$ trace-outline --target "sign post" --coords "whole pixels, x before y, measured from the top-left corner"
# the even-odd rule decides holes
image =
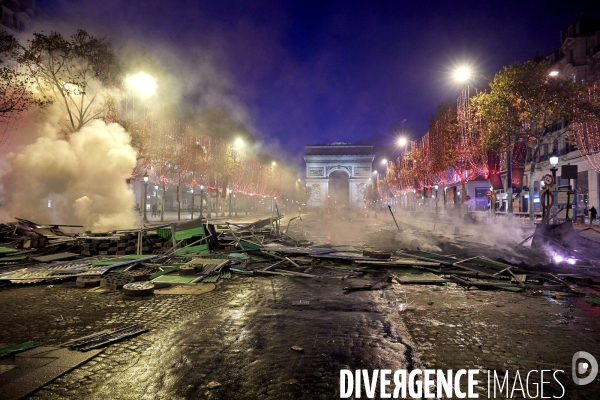
[[[492,202],[493,194],[492,190],[488,189],[485,193],[487,198],[488,198],[489,204],[489,211],[490,219],[492,218],[493,214],[493,206]]]

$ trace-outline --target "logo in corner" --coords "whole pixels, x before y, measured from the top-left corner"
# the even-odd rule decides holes
[[[598,365],[597,361],[594,356],[587,352],[583,351],[578,351],[573,355],[572,362],[572,377],[575,384],[580,386],[589,384],[595,379],[598,373]],[[584,378],[580,378],[580,376],[586,373],[591,367],[591,370],[588,376]]]

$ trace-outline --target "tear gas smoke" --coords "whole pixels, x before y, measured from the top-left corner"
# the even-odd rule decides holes
[[[491,221],[486,221],[476,224],[455,212],[440,214],[439,219],[435,219],[435,215],[426,210],[422,214],[411,212],[406,213],[402,210],[398,210],[395,214],[396,219],[409,225],[420,226],[414,222],[417,220],[436,221],[442,224],[452,225],[458,229],[459,235],[456,237],[466,241],[492,247],[503,252],[505,257],[516,256],[515,247],[532,233],[532,225],[527,221],[514,220],[512,219],[498,217]],[[421,245],[421,250],[431,251],[426,247],[430,245],[436,247],[445,240],[442,234],[439,243],[432,239],[428,240],[422,237],[415,237]],[[393,221],[389,212],[384,214],[391,224]],[[453,239],[454,235],[451,232],[449,238]],[[440,228],[436,228],[438,233],[441,234]],[[413,235],[408,234],[407,239]]]
[[[55,123],[47,121],[40,126],[30,125],[20,130],[19,135],[28,135],[34,140],[17,148],[7,155],[6,166],[1,178],[4,202],[3,219],[24,218],[43,224],[76,224],[95,231],[103,231],[136,227],[138,220],[133,211],[134,195],[125,180],[136,165],[136,151],[130,146],[130,137],[119,124],[107,124],[95,119],[79,131],[70,135],[69,141],[59,139],[60,134]]]

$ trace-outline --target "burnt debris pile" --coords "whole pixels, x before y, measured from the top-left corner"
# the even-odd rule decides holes
[[[537,268],[514,257],[492,257],[479,247],[479,255],[472,256],[467,250],[449,255],[436,246],[418,246],[421,239],[432,240],[431,233],[413,229],[410,233],[397,225],[365,235],[368,244],[335,246],[329,243],[316,244],[308,240],[299,240],[287,234],[292,224],[302,221],[301,217],[290,218],[285,226],[282,216],[275,216],[246,223],[233,222],[211,223],[201,219],[165,225],[113,232],[67,234],[64,226],[48,226],[21,219],[16,222],[0,225],[0,285],[71,282],[82,288],[94,288],[99,286],[101,290],[120,290],[127,296],[151,296],[154,291],[180,285],[214,284],[233,275],[258,276],[283,276],[296,278],[348,280],[361,277],[371,280],[346,281],[339,289],[346,292],[383,289],[393,284],[443,285],[452,284],[469,289],[492,289],[514,291],[558,291],[579,295],[578,286],[595,287],[600,284],[593,275],[584,273],[594,268],[594,263],[585,262],[595,250],[569,226],[536,231],[525,253],[547,260],[547,251],[559,251],[565,256],[562,261],[577,260],[573,263],[541,264]],[[385,246],[375,247],[373,237],[381,239]],[[582,267],[588,270],[560,270],[564,267]],[[411,240],[402,239],[408,233]],[[452,243],[461,243],[456,237]]]

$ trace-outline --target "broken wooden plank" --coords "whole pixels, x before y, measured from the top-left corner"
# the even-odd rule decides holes
[[[282,270],[277,270],[279,269],[273,271],[277,272],[281,272],[289,274],[296,276],[302,277],[313,278],[318,278],[318,276],[316,275],[309,274],[292,271]]]
[[[67,252],[63,252],[61,253],[57,253],[43,256],[31,257],[31,259],[40,262],[47,262],[72,259],[79,257],[79,254]]]

